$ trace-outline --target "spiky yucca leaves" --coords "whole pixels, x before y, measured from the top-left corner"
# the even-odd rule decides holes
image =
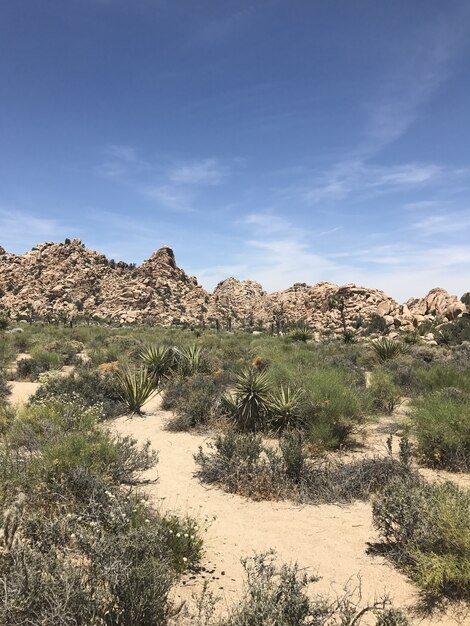
[[[392,359],[400,355],[408,352],[408,347],[399,341],[393,339],[383,338],[372,343],[372,347],[381,362]]]
[[[312,338],[311,328],[306,324],[299,324],[291,330],[288,336],[292,341],[306,342]]]
[[[278,432],[285,430],[298,429],[302,424],[301,406],[304,395],[303,390],[288,385],[282,385],[271,393],[268,399],[269,420],[271,427]]]
[[[142,407],[157,391],[155,379],[148,369],[144,367],[133,369],[127,367],[116,371],[115,375],[119,394],[123,401],[128,407],[132,414],[142,415]]]
[[[175,363],[175,355],[174,350],[166,346],[149,346],[141,352],[140,359],[144,366],[152,374],[158,386],[168,375]]]
[[[177,371],[180,376],[185,377],[193,376],[195,374],[203,370],[204,366],[203,352],[201,346],[194,344],[177,349],[173,349],[176,357],[177,365]]]
[[[252,368],[245,368],[238,375],[234,387],[234,392],[225,398],[225,404],[234,419],[239,430],[246,432],[258,432],[264,428],[269,412],[269,400],[272,387],[269,376],[266,371],[262,371]]]

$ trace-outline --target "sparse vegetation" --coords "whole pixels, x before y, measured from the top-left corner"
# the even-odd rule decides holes
[[[442,594],[466,599],[470,599],[470,493],[460,489],[452,483],[433,484],[420,480],[399,479],[389,483],[378,498],[373,501],[373,516],[374,524],[386,545],[389,558],[401,568],[421,587],[430,594],[437,596]]]
[[[195,459],[199,467],[198,476],[205,482],[218,484],[229,492],[238,493],[258,500],[290,498],[299,501],[317,504],[324,503],[343,503],[355,500],[367,500],[371,494],[379,492],[391,480],[398,477],[411,477],[415,475],[410,466],[409,457],[402,453],[397,460],[390,454],[384,457],[367,458],[347,463],[333,460],[320,460],[308,455],[304,447],[304,442],[300,433],[287,433],[280,442],[280,451],[263,443],[260,436],[252,434],[247,435],[230,432],[224,435],[218,435],[213,442],[208,444],[208,451],[200,449]]]

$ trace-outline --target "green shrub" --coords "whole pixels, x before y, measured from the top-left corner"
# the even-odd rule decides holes
[[[380,369],[376,369],[371,373],[369,389],[368,389],[373,407],[378,411],[391,414],[398,405],[399,405],[401,397],[400,389],[395,384],[391,376],[386,372]]]
[[[8,396],[11,392],[11,388],[3,371],[1,369],[0,372],[0,401]]]
[[[460,317],[454,321],[439,328],[439,330],[445,344],[457,345],[465,341],[470,341],[470,313],[465,313]]]
[[[174,409],[175,417],[168,425],[171,430],[184,430],[205,425],[210,418],[216,415],[224,389],[222,381],[205,374],[196,374],[190,378],[176,379],[164,391],[163,407]]]
[[[134,624],[138,626],[167,623],[172,608],[167,595],[178,575],[196,563],[201,555],[201,542],[197,528],[192,520],[157,513],[134,487],[142,473],[156,462],[156,455],[146,446],[139,448],[132,439],[116,437],[97,425],[99,411],[73,402],[55,401],[25,408],[8,426],[4,440],[0,445],[0,505],[3,509],[3,546],[0,552],[0,623],[16,626],[27,623],[66,626],[70,624]]]
[[[470,469],[470,395],[456,388],[448,388],[438,391],[431,392],[416,400],[413,405],[412,422],[412,429],[417,441],[417,450],[423,461],[430,466],[450,469],[456,471],[466,471]]]
[[[366,328],[366,334],[378,334],[383,335],[387,333],[388,327],[386,321],[383,316],[373,313],[369,319]]]
[[[360,386],[357,382],[355,373],[336,367],[317,367],[306,372],[299,379],[299,383],[305,390],[306,394],[305,401],[302,406],[302,416],[310,436],[311,442],[320,449],[334,449],[346,445],[369,409],[369,399],[364,386]]]
[[[62,368],[63,362],[59,354],[43,350],[34,350],[32,353],[31,358],[20,359],[17,363],[17,377],[21,380],[27,379],[33,381],[37,380],[39,374],[47,371]]]
[[[373,523],[388,548],[388,556],[400,567],[404,569],[417,584],[432,595],[444,594],[470,599],[470,493],[460,489],[452,483],[432,484],[421,481],[400,480],[391,482],[373,503]]]
[[[470,394],[470,370],[467,368],[460,368],[456,367],[451,364],[437,363],[424,368],[420,368],[417,373],[420,387],[423,392],[430,392],[442,390],[448,388],[455,388]]]
[[[124,413],[126,408],[118,391],[115,378],[111,375],[102,375],[97,371],[89,369],[84,369],[66,376],[47,376],[30,400],[32,404],[55,398],[65,401],[78,398],[84,406],[101,406],[103,418],[110,418]]]

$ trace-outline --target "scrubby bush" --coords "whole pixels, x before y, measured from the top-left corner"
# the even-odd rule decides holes
[[[4,372],[0,369],[0,401],[10,394],[11,392],[11,388],[8,382]]]
[[[420,480],[405,480],[401,479],[388,484],[382,493],[373,503],[373,519],[374,525],[388,548],[387,555],[415,581],[423,589],[433,595],[446,594],[470,599],[470,493],[460,489],[452,483],[433,484]]]
[[[386,321],[383,316],[373,313],[369,319],[367,324],[366,329],[367,334],[378,334],[382,335],[387,333],[388,327]]]
[[[67,376],[46,374],[44,378],[40,377],[41,385],[31,399],[30,403],[38,403],[50,399],[56,398],[65,401],[78,398],[84,406],[101,406],[103,418],[110,418],[124,413],[126,409],[117,388],[115,378],[110,375],[102,375],[94,369],[83,369]]]
[[[204,482],[217,484],[227,491],[247,496],[257,500],[289,498],[301,502],[314,504],[327,503],[346,503],[355,500],[367,500],[371,494],[378,492],[394,478],[416,476],[410,465],[407,445],[402,445],[399,460],[390,455],[363,459],[346,463],[331,460],[323,461],[310,457],[304,447],[304,441],[300,433],[290,432],[281,439],[279,450],[264,444],[259,435],[230,433],[218,436],[208,444],[208,452],[200,448],[194,459],[199,467],[198,476]]]
[[[223,381],[216,377],[204,374],[197,374],[191,377],[183,379],[179,378],[173,381],[164,389],[162,408],[171,409],[175,412],[175,416],[168,425],[171,430],[185,430],[205,425],[211,417],[216,416],[225,387]]]
[[[228,615],[218,622],[218,626],[325,626],[339,625],[344,626],[360,626],[363,622],[377,626],[409,626],[408,620],[401,611],[390,606],[390,600],[385,596],[369,605],[364,605],[357,590],[347,589],[344,594],[333,599],[319,594],[312,595],[308,588],[314,583],[318,581],[318,577],[309,575],[296,564],[277,566],[274,560],[275,556],[273,552],[267,552],[242,561],[247,578],[243,595],[241,599]],[[208,619],[205,624],[210,624]]]
[[[158,514],[134,487],[142,472],[155,464],[156,457],[147,446],[140,448],[129,438],[115,437],[97,425],[98,411],[58,400],[26,408],[8,427],[0,447],[0,506],[3,510],[3,546],[0,552],[0,623],[15,626],[26,623],[66,626],[70,624],[134,624],[138,626],[166,624],[171,607],[168,597],[171,586],[179,574],[197,561],[201,554],[201,542],[194,521]]]
[[[470,341],[470,313],[465,313],[456,320],[439,328],[441,335],[445,340],[445,344],[457,345],[465,341]]]
[[[28,380],[35,381],[41,373],[51,370],[59,369],[63,366],[63,361],[58,353],[44,350],[34,350],[32,353],[31,358],[26,358],[20,359],[17,363],[17,378],[21,380]]]
[[[320,449],[336,449],[346,445],[357,428],[363,421],[364,416],[369,412],[369,399],[365,389],[357,383],[355,373],[335,367],[318,367],[304,373],[299,382],[307,393],[302,408],[302,416],[309,434],[312,444]]]
[[[400,390],[394,382],[391,376],[386,372],[380,369],[376,369],[371,374],[370,379],[369,392],[373,406],[377,411],[391,414],[400,402],[401,396]]]
[[[412,429],[417,441],[417,450],[424,463],[432,467],[438,467],[458,471],[466,471],[470,469],[470,395],[457,388],[445,388],[439,391],[431,392],[414,401],[412,419]]]

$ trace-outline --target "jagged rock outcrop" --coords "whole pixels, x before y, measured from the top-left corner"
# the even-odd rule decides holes
[[[380,290],[352,285],[340,286],[327,282],[310,285],[298,283],[283,291],[268,293],[255,281],[229,278],[219,283],[212,294],[205,291],[194,277],[189,276],[177,266],[173,250],[164,245],[139,266],[109,260],[102,254],[86,248],[78,238],[61,243],[45,242],[23,255],[10,254],[0,247],[0,308],[8,311],[13,319],[31,320],[39,318],[66,322],[78,317],[124,323],[146,322],[163,325],[209,325],[227,329],[244,328],[280,328],[291,323],[303,321],[315,329],[342,332],[344,324],[349,329],[364,328],[372,315],[381,315],[390,331],[411,329],[426,320],[453,320],[466,311],[466,305],[440,288],[433,289],[422,299],[411,299],[401,305]]]

